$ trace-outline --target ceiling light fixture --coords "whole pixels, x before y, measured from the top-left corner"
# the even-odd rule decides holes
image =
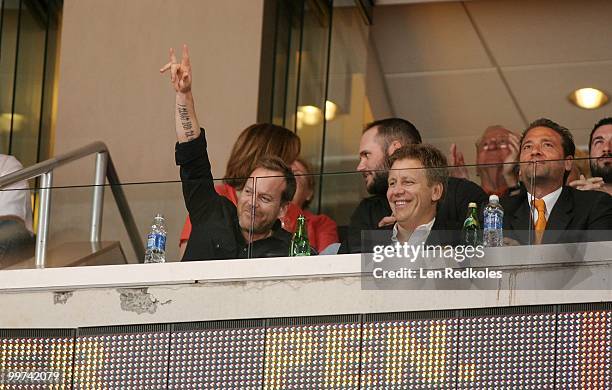
[[[584,109],[596,109],[606,104],[609,99],[605,92],[601,90],[594,88],[589,87],[587,88],[583,88],[577,89],[571,93],[568,97],[571,102],[577,106]]]
[[[311,105],[302,106],[298,107],[298,116],[302,121],[306,125],[313,126],[318,124],[322,121],[322,116],[321,109],[315,106]]]
[[[306,105],[302,106],[298,106],[297,115],[297,126],[299,130],[304,126],[302,125],[315,126],[322,122],[323,118],[322,110],[318,107],[311,105]],[[338,112],[338,106],[334,102],[327,100],[325,104],[325,120],[329,121],[333,120],[336,116]]]

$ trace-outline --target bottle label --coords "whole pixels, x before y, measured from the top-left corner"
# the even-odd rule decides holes
[[[165,249],[166,241],[166,237],[162,234],[156,233],[158,234],[152,233],[148,235],[147,240],[147,249],[156,249],[162,251],[166,250]]]
[[[484,216],[484,228],[488,230],[496,230],[501,229],[503,228],[503,224],[502,219],[500,216],[493,213],[489,213]]]

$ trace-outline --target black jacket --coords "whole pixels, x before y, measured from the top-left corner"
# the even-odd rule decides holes
[[[467,214],[469,202],[476,202],[480,207],[488,202],[488,197],[481,187],[469,180],[450,177],[445,188],[445,193],[443,198],[438,204],[436,215],[436,223],[442,226],[462,226]],[[339,253],[361,253],[361,230],[376,230],[381,219],[392,214],[386,195],[380,194],[363,199],[351,216],[347,237],[342,244]]]
[[[570,187],[564,186],[560,195],[549,215],[541,243],[555,243],[612,240],[612,196],[598,191],[581,191]],[[513,196],[508,196],[501,199],[500,203],[504,209],[504,235],[512,238],[523,244],[533,243],[534,226],[531,221],[530,208],[528,204],[527,191],[523,188],[519,193]]]
[[[190,142],[176,144],[175,151],[176,164],[180,166],[180,172],[185,202],[192,224],[192,230],[183,259],[184,261],[197,260],[226,259],[245,258],[249,257],[249,249],[247,243],[242,234],[238,219],[236,207],[230,200],[217,194],[215,190],[209,159],[207,154],[205,134],[203,128],[200,137]],[[277,220],[270,237],[252,242],[250,257],[277,257],[288,256],[291,237],[290,233],[281,228],[281,222]]]

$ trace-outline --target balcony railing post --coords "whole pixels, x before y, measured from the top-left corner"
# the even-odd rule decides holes
[[[94,142],[78,149],[63,154],[12,173],[0,177],[0,189],[12,184],[37,177],[41,177],[42,189],[40,193],[40,202],[38,232],[38,237],[36,245],[36,265],[44,268],[49,221],[51,189],[52,181],[52,170],[58,167],[96,153],[96,170],[95,174],[96,188],[94,188],[90,237],[93,249],[99,248],[99,242],[101,238],[101,231],[104,194],[105,174],[118,207],[123,222],[135,252],[141,260],[144,256],[144,246],[139,232],[116,171],[112,163],[112,159],[105,144],[101,142]]]
[[[45,264],[46,250],[48,238],[50,214],[50,207],[53,176],[53,171],[49,171],[41,175],[40,200],[38,214],[38,221],[35,254],[35,260],[36,268],[44,268]]]
[[[96,159],[94,183],[92,205],[90,236],[90,241],[93,243],[99,243],[101,240],[102,222],[104,198],[104,190],[108,161],[108,152],[98,152],[96,155]]]

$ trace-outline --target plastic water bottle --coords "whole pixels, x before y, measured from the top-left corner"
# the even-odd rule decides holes
[[[503,219],[504,213],[503,209],[499,203],[499,199],[497,195],[491,195],[489,198],[489,202],[484,211],[484,221],[483,238],[484,246],[489,247],[496,247],[503,246]]]
[[[149,233],[147,237],[147,244],[144,262],[147,263],[164,263],[165,261],[166,231],[165,220],[162,214],[157,214],[154,219]]]

